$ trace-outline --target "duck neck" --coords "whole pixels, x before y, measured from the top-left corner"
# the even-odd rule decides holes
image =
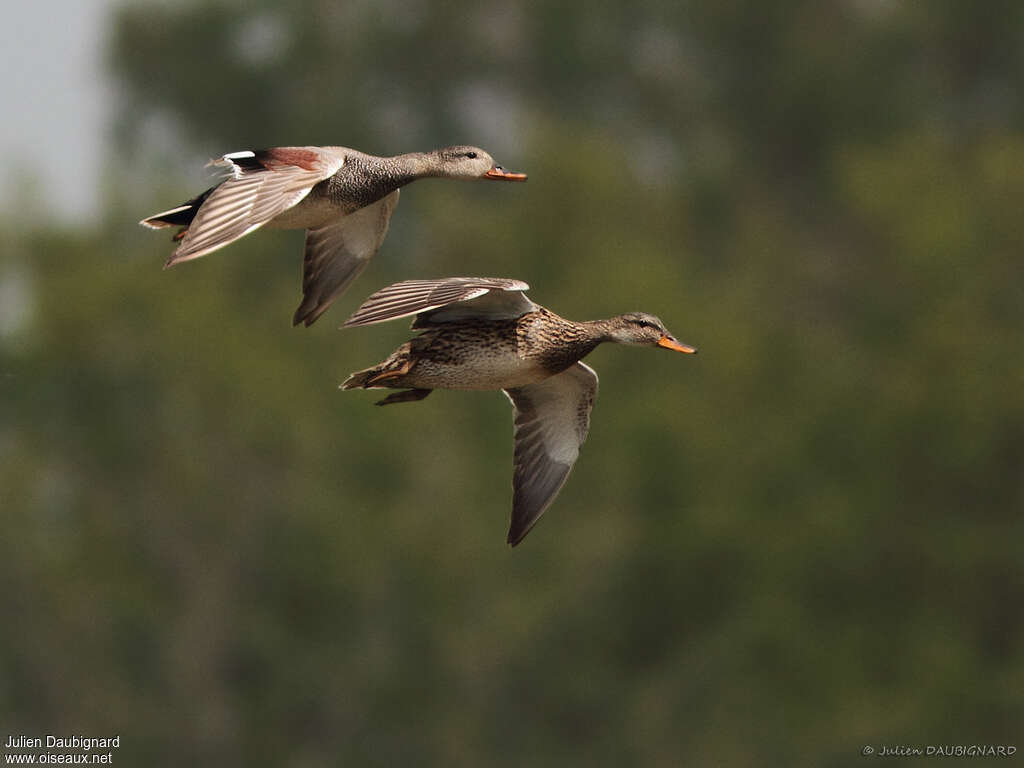
[[[606,341],[611,341],[611,337],[608,334],[608,329],[604,327],[604,321],[582,321],[584,322],[574,324],[579,330],[582,344],[585,344],[592,349]]]
[[[428,153],[414,152],[386,158],[385,162],[390,166],[396,177],[402,179],[400,185],[418,179],[439,176],[438,165],[435,158]]]
[[[595,349],[602,342],[610,340],[605,329],[601,324],[602,321],[589,321],[575,322],[562,320],[569,326],[562,332],[567,351],[578,360],[583,358]]]
[[[553,373],[561,372],[586,356],[602,341],[591,323],[569,321],[542,307],[538,307],[535,311],[516,322],[521,354],[527,357],[534,358],[545,368]]]
[[[613,319],[602,319],[598,320],[586,321],[579,324],[585,328],[588,335],[592,340],[595,347],[600,343],[616,341],[613,334],[615,324]]]

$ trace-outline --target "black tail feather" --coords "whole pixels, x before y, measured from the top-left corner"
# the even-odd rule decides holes
[[[154,228],[159,228],[171,226],[175,226],[187,228],[193,220],[199,208],[217,187],[215,186],[208,189],[196,197],[168,211],[156,214],[143,220],[141,224]],[[180,240],[184,230],[175,236],[175,240]]]

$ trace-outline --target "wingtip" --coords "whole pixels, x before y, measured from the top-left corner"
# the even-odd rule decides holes
[[[303,304],[294,312],[292,320],[292,326],[295,327],[301,324],[308,328],[321,316],[327,307],[323,307],[318,310],[316,307],[311,308],[307,307]]]
[[[168,269],[181,263],[193,260],[203,255],[203,252],[195,253],[182,253],[182,248],[180,245],[168,258],[164,265],[164,269]]]
[[[514,528],[510,527],[506,540],[509,547],[514,548],[520,544],[529,532],[530,528],[524,530],[518,531]]]
[[[367,324],[358,316],[358,312],[347,318],[339,328],[339,330],[344,330],[350,328],[361,326]]]
[[[307,301],[307,297],[304,296],[298,307],[296,309],[293,314],[292,321],[292,326],[296,327],[305,322],[308,328],[308,322],[307,321],[311,313],[311,309],[308,305]]]

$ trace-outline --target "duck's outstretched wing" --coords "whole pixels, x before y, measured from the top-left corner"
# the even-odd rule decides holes
[[[399,190],[395,190],[380,200],[343,217],[327,227],[307,230],[303,271],[303,300],[293,316],[293,326],[303,321],[308,328],[361,272],[379,249],[387,233],[390,219],[399,199]]]
[[[507,543],[515,547],[526,535],[553,500],[565,482],[579,454],[579,449],[589,431],[590,415],[598,387],[598,377],[594,370],[582,363],[578,362],[564,372],[527,386],[505,390],[515,409],[513,505]]]
[[[505,278],[455,277],[435,280],[411,280],[393,284],[371,295],[345,323],[343,327],[363,326],[417,314],[413,327],[422,328],[434,324],[469,318],[515,318],[537,308],[523,293],[529,286],[523,281]]]
[[[231,176],[210,191],[189,223],[179,245],[165,265],[169,267],[181,262],[198,258],[218,249],[258,228],[302,200],[316,184],[337,172],[345,162],[345,152],[341,148],[309,147],[281,147],[272,149],[229,153],[213,164],[227,167]]]

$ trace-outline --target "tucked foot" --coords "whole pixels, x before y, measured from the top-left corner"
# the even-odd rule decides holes
[[[430,394],[433,390],[427,389],[414,388],[412,389],[396,392],[377,402],[375,404],[380,406],[403,402],[410,402],[422,400]]]

